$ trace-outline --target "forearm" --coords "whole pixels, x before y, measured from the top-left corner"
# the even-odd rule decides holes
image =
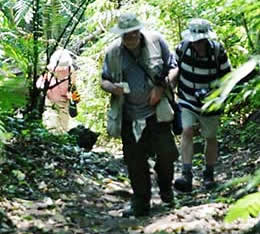
[[[168,75],[168,81],[172,88],[175,88],[177,84],[179,72],[179,70],[177,66],[176,68],[170,69]]]
[[[152,90],[151,91],[150,95],[149,104],[152,106],[156,105],[160,100],[162,95],[164,91],[164,87],[160,86],[154,86]]]
[[[101,82],[101,88],[105,91],[115,95],[122,95],[123,93],[123,88],[118,86],[117,83],[112,83],[112,82],[108,80],[104,80],[104,78]]]

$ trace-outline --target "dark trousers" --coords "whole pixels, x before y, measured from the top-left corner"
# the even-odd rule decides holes
[[[150,155],[155,155],[155,170],[157,174],[158,185],[160,189],[160,192],[168,191],[171,189],[174,171],[174,162],[178,157],[178,151],[175,143],[173,134],[171,133],[170,124],[168,123],[158,123],[156,120],[156,115],[148,118],[147,117],[146,126],[139,141],[136,143],[132,128],[132,122],[127,121],[123,121],[122,130],[122,138],[124,159],[128,169],[128,173],[131,183],[132,188],[134,193],[133,200],[139,203],[140,202],[149,203],[151,198],[151,182],[148,159]]]

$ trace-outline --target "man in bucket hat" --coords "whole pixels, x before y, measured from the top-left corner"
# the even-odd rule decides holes
[[[222,45],[216,41],[216,33],[212,29],[209,21],[202,19],[192,19],[189,24],[187,29],[182,34],[184,40],[177,46],[176,52],[176,56],[179,66],[179,77],[172,82],[178,85],[178,100],[182,107],[182,120],[183,128],[181,144],[181,152],[183,164],[182,177],[176,179],[174,186],[178,190],[185,192],[192,192],[192,181],[193,177],[192,170],[193,142],[194,125],[199,123],[201,133],[205,140],[205,169],[203,172],[204,186],[209,189],[215,186],[214,175],[214,167],[216,163],[218,150],[216,137],[219,117],[220,112],[202,112],[201,108],[203,104],[203,99],[212,88],[211,83],[220,78],[230,71],[230,64],[226,53]]]
[[[163,202],[172,204],[173,198],[172,184],[174,169],[174,161],[178,158],[178,153],[169,122],[160,122],[156,113],[156,106],[159,102],[165,90],[166,86],[165,78],[176,66],[175,60],[172,56],[165,41],[160,34],[153,32],[148,32],[143,30],[143,25],[137,18],[135,14],[129,13],[125,13],[120,16],[118,22],[110,31],[121,36],[109,46],[106,52],[102,73],[101,87],[106,91],[111,93],[110,111],[108,113],[108,133],[112,136],[122,138],[124,159],[128,169],[128,173],[133,191],[133,195],[131,201],[131,207],[123,212],[123,216],[128,216],[133,215],[137,217],[148,215],[150,210],[151,190],[151,181],[149,169],[148,156],[156,154],[156,162],[154,168],[157,174],[157,180],[160,191],[160,196]]]

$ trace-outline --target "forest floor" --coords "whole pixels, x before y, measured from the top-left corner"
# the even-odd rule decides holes
[[[246,220],[239,220],[232,223],[225,223],[224,220],[231,203],[246,194],[242,189],[246,186],[242,181],[233,187],[224,186],[233,179],[251,175],[260,167],[260,146],[256,142],[252,142],[244,147],[240,144],[238,136],[233,135],[232,131],[226,134],[220,142],[219,160],[216,169],[216,179],[219,186],[209,191],[205,190],[201,184],[201,177],[203,165],[203,157],[197,153],[194,159],[194,189],[192,193],[184,194],[174,191],[174,205],[170,207],[162,203],[158,194],[158,188],[155,182],[155,174],[152,168],[153,161],[151,159],[151,175],[153,182],[152,210],[150,216],[139,218],[132,217],[128,218],[122,217],[122,211],[127,204],[131,195],[131,190],[120,147],[115,149],[104,146],[94,147],[90,153],[78,147],[60,143],[49,137],[47,139],[39,138],[39,134],[36,129],[33,134],[23,133],[23,137],[17,138],[6,145],[4,149],[4,156],[0,163],[0,233],[31,234],[39,234],[43,233],[54,234],[102,234],[109,233],[113,234],[136,233],[191,233],[206,234],[210,233],[227,234],[258,233],[249,231],[259,221],[259,217],[250,218]],[[179,160],[176,164],[175,179],[180,175],[181,164]],[[196,150],[201,150],[201,144],[196,144]]]

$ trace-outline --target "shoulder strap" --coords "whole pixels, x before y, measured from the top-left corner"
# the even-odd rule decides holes
[[[188,40],[184,40],[182,45],[180,49],[181,53],[179,57],[178,64],[179,67],[181,67],[181,64],[183,60],[183,58],[189,46],[189,41]]]
[[[125,47],[125,49],[128,54],[131,58],[139,67],[139,68],[143,70],[143,71],[155,87],[156,83],[156,82],[150,75],[144,67],[143,64],[140,63],[139,60],[135,59],[134,55],[133,54],[129,49]],[[174,109],[175,107],[173,106],[175,102],[174,98],[174,94],[171,88],[169,88],[165,87],[167,88],[164,93],[164,94],[173,107]],[[169,94],[166,93],[168,93],[169,91]],[[168,89],[168,92],[167,91]]]
[[[72,85],[71,82],[71,68],[69,65],[69,73],[68,77],[59,81],[56,79],[56,83],[53,85],[48,87],[49,90],[54,88],[55,87],[68,80],[69,85],[68,86],[68,91],[70,91]],[[54,76],[52,74],[51,80]]]
[[[220,43],[216,41],[213,41],[214,49],[214,55],[216,64],[217,74],[219,74],[220,68],[219,58],[220,52]]]
[[[122,57],[121,52],[122,48],[121,39],[119,38],[113,42],[107,49],[106,52],[108,59],[108,66],[109,66],[111,71],[113,71],[112,76],[115,82],[121,82],[123,78],[122,75],[122,68],[121,70],[122,64]]]
[[[59,85],[65,81],[69,79],[68,78],[64,78],[66,79],[63,79],[51,86],[49,86],[48,90],[49,88],[49,90],[54,88],[55,87]]]
[[[68,91],[71,91],[72,86],[71,77],[71,66],[69,66],[69,70],[68,81]]]
[[[214,60],[216,64],[217,74],[219,73],[220,65],[219,61],[220,49],[220,43],[214,40],[209,40],[210,48],[210,50],[211,52],[213,48],[214,52]]]

